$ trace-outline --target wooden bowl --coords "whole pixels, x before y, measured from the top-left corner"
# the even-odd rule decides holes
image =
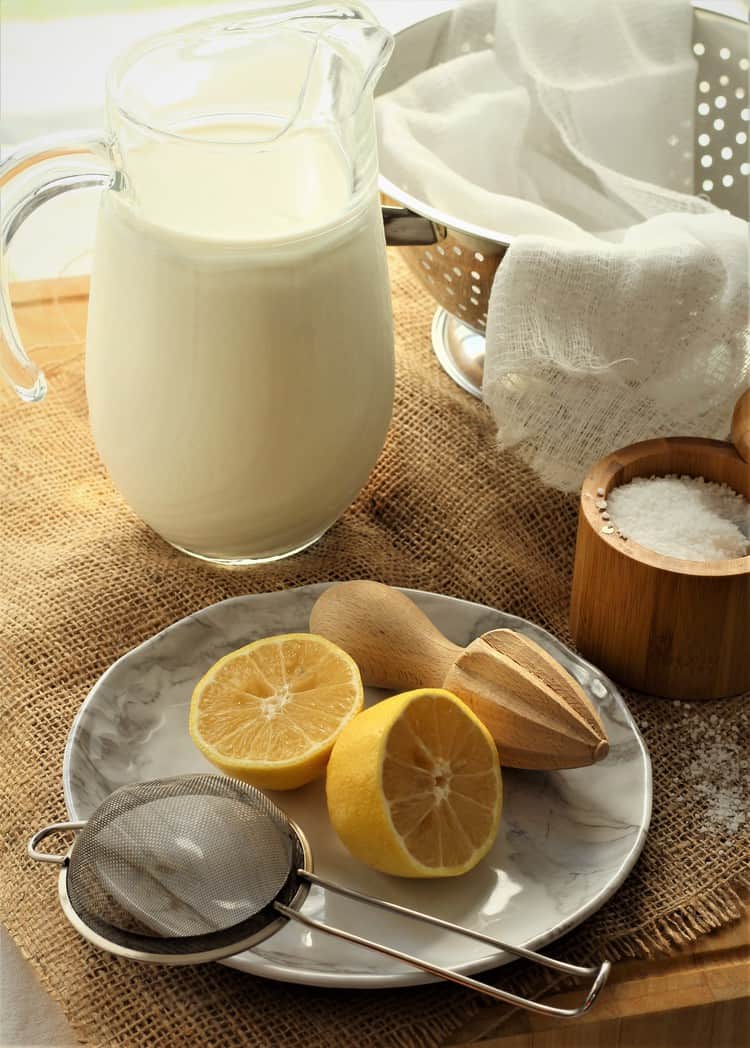
[[[608,525],[596,503],[620,485],[636,477],[678,473],[726,484],[750,499],[750,468],[732,444],[707,439],[674,437],[644,441],[612,453],[594,466],[582,486],[571,602],[571,631],[581,653],[618,681],[640,691],[669,698],[710,699],[737,694],[750,689],[750,557],[700,562],[665,556],[602,528]]]

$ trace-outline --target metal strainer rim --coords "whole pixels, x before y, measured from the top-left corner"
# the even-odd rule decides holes
[[[563,961],[503,942],[481,932],[350,888],[312,873],[310,848],[301,830],[281,809],[277,810],[301,847],[304,863],[291,862],[290,877],[298,877],[297,890],[288,904],[278,901],[278,894],[270,904],[279,915],[249,936],[203,952],[158,954],[125,947],[94,931],[74,908],[68,892],[69,858],[75,845],[63,856],[43,852],[37,847],[42,840],[55,833],[81,829],[86,823],[58,823],[44,827],[31,838],[27,850],[32,859],[60,864],[58,892],[62,909],[74,928],[90,943],[110,953],[134,960],[172,965],[185,965],[223,959],[254,945],[269,937],[291,918],[310,928],[399,960],[430,974],[473,990],[491,998],[542,1014],[564,1018],[577,1018],[589,1010],[607,980],[611,967],[608,960],[586,967]],[[584,1001],[573,1008],[562,1008],[517,995],[399,949],[328,923],[301,910],[310,885],[315,885],[335,894],[472,939],[568,975],[587,979]],[[170,781],[207,777],[199,773],[151,781],[136,785],[153,787]],[[261,791],[237,780],[228,780],[263,798],[273,808],[277,808]]]
[[[296,912],[303,906],[312,883],[300,876],[300,872],[313,873],[313,860],[309,843],[298,824],[281,812],[290,832],[303,857],[302,863],[292,860],[287,881],[267,907],[276,908],[276,915],[261,928],[257,928],[250,934],[231,937],[232,927],[241,928],[245,921],[223,930],[221,945],[213,946],[207,945],[220,934],[216,932],[184,937],[195,948],[182,952],[160,952],[145,948],[141,950],[121,943],[99,932],[78,912],[71,899],[68,883],[71,856],[77,843],[77,836],[63,855],[46,855],[47,861],[57,862],[61,867],[58,878],[58,896],[62,910],[76,931],[92,945],[114,955],[137,961],[175,965],[191,965],[227,958],[261,943],[281,929],[291,919],[275,906],[276,901],[281,897],[287,884],[295,888],[294,893],[284,904],[285,908]],[[85,827],[86,822],[53,824],[36,834],[30,843],[30,854],[36,849],[36,845],[53,832],[78,831]],[[157,935],[153,939],[129,931],[126,936],[136,942],[142,941],[145,947],[148,943],[179,941],[179,937]],[[252,795],[261,792],[241,781],[227,777],[227,781]],[[155,780],[163,783],[194,778],[190,774]]]
[[[379,177],[379,186],[382,194],[419,216],[439,226],[449,228],[452,232],[483,239],[499,247],[508,248],[514,239],[513,235],[465,221],[458,216],[434,207],[403,189],[380,172]],[[723,4],[714,0],[690,0],[690,5],[693,10],[716,15],[731,22],[746,23],[747,19],[739,5],[728,8]],[[395,34],[396,38],[414,28],[433,21],[437,24],[444,20],[450,13],[450,9],[435,13],[408,25]],[[402,246],[408,246],[405,241]]]

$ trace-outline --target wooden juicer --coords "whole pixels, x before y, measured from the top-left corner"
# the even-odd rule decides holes
[[[490,630],[463,648],[448,640],[410,599],[396,589],[371,581],[354,581],[334,584],[319,597],[310,615],[310,630],[334,642],[355,659],[365,684],[402,692],[416,688],[445,688],[471,707],[493,736],[502,765],[530,769],[561,769],[591,765],[607,756],[609,746],[603,725],[584,691],[553,657],[526,636],[509,629]]]
[[[619,682],[652,695],[683,699],[714,699],[750,690],[750,556],[723,560],[693,561],[662,555],[620,535],[603,515],[610,491],[636,477],[671,474],[697,476],[726,485],[750,500],[750,389],[739,398],[732,419],[730,442],[688,437],[663,438],[639,442],[609,454],[592,468],[582,486],[571,602],[571,631],[580,652]]]

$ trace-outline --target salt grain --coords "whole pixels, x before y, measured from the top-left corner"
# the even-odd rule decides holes
[[[685,559],[703,561],[742,557],[748,554],[750,530],[750,503],[742,496],[724,484],[708,482],[702,477],[668,475],[664,477],[636,478],[610,492],[607,507],[612,520],[620,532],[646,547],[664,555]]]
[[[750,771],[747,748],[742,731],[742,726],[736,719],[722,718],[713,713],[708,719],[703,712],[684,702],[684,721],[677,731],[684,731],[690,741],[683,774],[690,793],[684,798],[690,807],[690,816],[702,832],[713,837],[733,837],[742,831],[746,823],[747,796],[746,785]]]

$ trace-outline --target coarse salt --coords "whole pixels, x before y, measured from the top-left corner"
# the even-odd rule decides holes
[[[656,552],[669,556],[697,561],[719,560],[743,557],[749,553],[750,521],[750,503],[741,495],[726,485],[707,481],[702,477],[679,476],[671,474],[663,477],[637,478],[609,492],[607,508],[612,521],[622,534]]]
[[[671,735],[685,758],[671,782],[674,790],[674,801],[682,805],[694,831],[713,839],[717,847],[732,848],[738,846],[732,840],[736,835],[744,834],[747,821],[747,784],[750,773],[750,756],[746,742],[746,718],[735,708],[725,706],[720,699],[717,706],[721,714],[707,717],[704,702],[674,702],[674,715],[669,717],[661,699],[649,706],[654,712],[651,725],[667,716]]]

